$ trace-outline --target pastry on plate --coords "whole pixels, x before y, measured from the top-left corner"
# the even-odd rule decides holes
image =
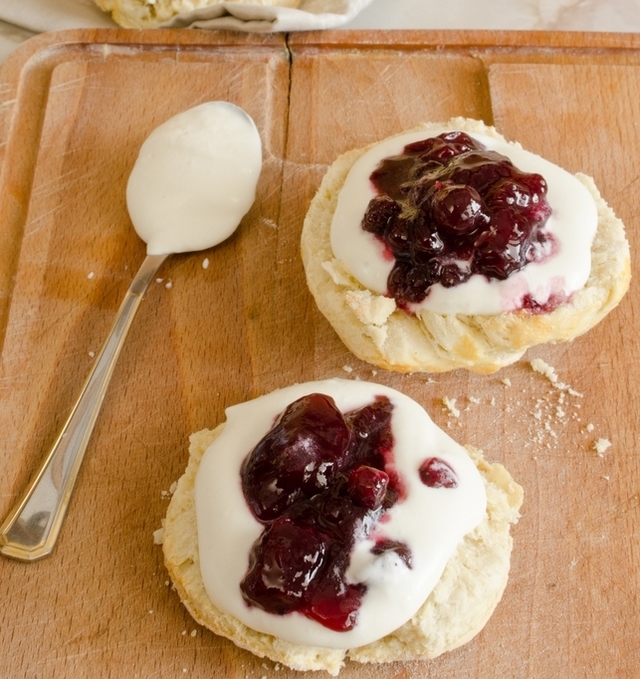
[[[343,154],[328,169],[304,220],[301,247],[308,285],[318,307],[346,345],[358,357],[380,367],[401,372],[440,372],[461,368],[488,374],[519,359],[529,347],[542,343],[572,340],[594,326],[617,305],[630,285],[630,256],[624,226],[601,196],[592,179],[584,174],[573,174],[503,138],[494,128],[475,120],[457,118],[444,123],[425,124],[367,147]]]
[[[172,19],[177,15],[227,2],[251,5],[282,6],[280,7],[297,8],[301,0],[95,0],[96,4],[103,10],[110,13],[114,21],[125,28],[153,28]]]
[[[370,663],[432,658],[466,643],[483,628],[502,596],[507,582],[512,544],[510,526],[518,520],[523,491],[501,464],[486,463],[479,450],[460,446],[434,424],[419,404],[389,387],[361,381],[328,380],[295,385],[228,409],[224,424],[192,434],[188,467],[178,482],[163,523],[162,536],[165,563],[180,598],[196,621],[253,653],[298,670],[325,670],[335,676],[347,660]]]

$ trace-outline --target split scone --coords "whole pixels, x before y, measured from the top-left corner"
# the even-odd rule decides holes
[[[386,369],[402,372],[440,372],[461,368],[489,374],[519,359],[531,345],[570,340],[590,329],[616,306],[630,286],[630,256],[624,226],[601,197],[592,179],[584,174],[573,175],[515,143],[508,143],[495,129],[475,120],[456,118],[445,123],[426,124],[373,145],[343,154],[330,166],[310,206],[303,227],[301,249],[308,285],[318,307],[348,348],[359,358]]]
[[[518,520],[523,491],[501,464],[487,464],[479,450],[461,447],[435,425],[417,402],[386,386],[359,381],[328,380],[292,386],[228,409],[225,424],[192,435],[189,463],[174,492],[162,529],[165,564],[182,601],[196,621],[253,653],[298,670],[324,670],[336,676],[347,658],[364,664],[432,658],[466,643],[483,628],[502,596],[507,581],[512,545],[510,526]]]
[[[110,13],[114,21],[125,28],[153,28],[170,20],[179,14],[185,13],[223,3],[228,2],[257,5],[265,5],[295,8],[300,4],[300,0],[95,0],[96,4],[103,10]]]

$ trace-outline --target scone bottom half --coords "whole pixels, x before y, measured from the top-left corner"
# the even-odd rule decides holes
[[[349,350],[359,358],[378,367],[397,372],[444,372],[462,368],[481,374],[490,374],[519,360],[530,347],[540,344],[569,341],[591,329],[618,305],[628,288],[630,280],[630,254],[623,224],[601,196],[593,180],[585,174],[574,175],[595,203],[597,222],[590,252],[591,267],[585,284],[562,301],[545,308],[524,308],[502,313],[482,314],[438,312],[412,307],[408,311],[390,294],[373,291],[358,281],[334,254],[331,239],[331,228],[341,192],[355,163],[377,144],[343,154],[328,169],[309,207],[302,230],[301,251],[308,286],[317,306]],[[426,140],[443,128],[506,141],[495,129],[475,120],[456,118],[444,123],[426,123],[398,137],[419,132]]]
[[[211,599],[207,571],[207,540],[202,534],[202,505],[195,488],[206,478],[213,459],[224,469],[237,467],[222,464],[221,457],[226,455],[238,423],[237,416],[245,423],[248,410],[227,410],[227,421],[213,430],[204,430],[191,435],[188,467],[176,485],[161,532],[165,563],[174,585],[183,603],[197,622],[254,654],[299,671],[322,670],[336,676],[347,660],[363,663],[383,663],[434,658],[471,640],[485,625],[502,596],[508,577],[512,544],[510,526],[518,521],[523,491],[502,465],[487,463],[478,449],[458,446],[454,464],[447,456],[448,452],[434,444],[424,454],[431,462],[421,466],[420,478],[428,493],[442,493],[447,497],[457,489],[454,481],[464,484],[459,490],[464,493],[466,468],[477,478],[482,490],[483,508],[475,526],[457,542],[424,602],[407,621],[381,638],[352,647],[311,646],[299,640],[292,641],[262,629],[253,629],[237,615]],[[292,396],[298,398],[286,407],[279,421],[252,449],[246,450],[240,470],[244,475],[260,449],[278,427],[301,421],[296,407],[314,408],[318,394],[344,407],[343,388],[356,384],[358,389],[367,389],[371,384],[337,379],[295,386],[295,391],[279,390],[280,405]],[[355,416],[350,405],[359,401],[348,398],[344,421],[356,431],[371,414],[368,401]],[[239,555],[245,574],[241,586],[245,587],[257,558],[254,550],[251,560],[246,552]],[[225,557],[216,574],[223,578],[225,570],[236,568],[225,544],[216,550]],[[307,485],[302,504],[322,505],[323,491],[313,490]],[[339,475],[335,475],[331,493],[340,498],[348,483]],[[285,456],[287,469],[296,468],[296,450],[288,449],[277,454]],[[294,628],[311,615],[295,612],[272,616],[278,618],[293,617]],[[382,396],[390,395],[393,410],[400,407],[392,390],[373,384]],[[368,484],[364,499],[369,517],[376,515]],[[403,434],[397,431],[398,420],[393,419],[394,449],[402,444]],[[247,480],[243,475],[241,481],[222,477],[221,484],[239,487]],[[282,516],[305,515],[295,503]],[[421,562],[418,547],[411,543],[414,565]],[[251,436],[247,437],[230,456],[240,455]],[[267,532],[281,519],[271,517],[265,523]],[[388,544],[406,560],[407,549]],[[438,430],[435,441],[451,440],[444,432]],[[352,483],[353,472],[344,467],[341,473]],[[316,580],[325,588],[320,570],[308,582]],[[242,521],[229,527],[231,533],[241,531]],[[225,519],[251,510],[238,511],[235,506]],[[261,401],[257,399],[239,406],[243,409]],[[350,443],[344,456],[354,454]],[[264,544],[264,534],[253,546]],[[358,493],[349,485],[348,493]],[[338,394],[334,401],[329,392]]]

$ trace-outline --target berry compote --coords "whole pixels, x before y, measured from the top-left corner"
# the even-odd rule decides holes
[[[368,537],[374,541],[373,554],[380,555],[393,551],[410,568],[411,550],[404,543],[372,538],[372,532],[387,510],[406,496],[405,487],[395,470],[391,424],[393,405],[387,397],[380,396],[366,406],[343,414],[330,396],[313,392],[287,406],[274,426],[245,459],[241,469],[242,489],[249,508],[265,528],[251,550],[248,570],[241,583],[242,595],[248,604],[278,615],[297,611],[335,631],[348,631],[354,627],[366,585],[347,582],[346,574],[355,541]]]
[[[400,155],[384,159],[369,177],[378,195],[369,202],[361,227],[381,239],[395,263],[387,281],[388,292],[403,309],[422,302],[436,282],[447,288],[463,283],[476,273],[491,279],[504,280],[530,262],[543,260],[551,251],[552,237],[543,229],[552,211],[546,198],[547,184],[542,175],[518,171],[508,157],[491,150],[465,133],[454,131],[408,144]]]

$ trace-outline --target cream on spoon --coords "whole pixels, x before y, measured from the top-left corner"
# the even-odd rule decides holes
[[[136,312],[149,284],[169,254],[201,250],[215,246],[231,235],[253,203],[262,163],[261,142],[254,122],[242,109],[228,102],[207,102],[178,114],[154,130],[142,145],[127,186],[127,206],[136,232],[147,244],[147,256],[127,291],[111,331],[100,352],[72,412],[34,479],[0,528],[0,552],[7,556],[26,561],[33,561],[50,554],[55,545],[77,475],[115,365]]]
[[[208,102],[178,114],[154,130],[142,145],[127,186],[127,206],[136,232],[146,242],[148,255],[189,252],[213,247],[231,235],[254,201],[256,186],[261,167],[261,142],[253,121],[240,108],[225,102]]]

